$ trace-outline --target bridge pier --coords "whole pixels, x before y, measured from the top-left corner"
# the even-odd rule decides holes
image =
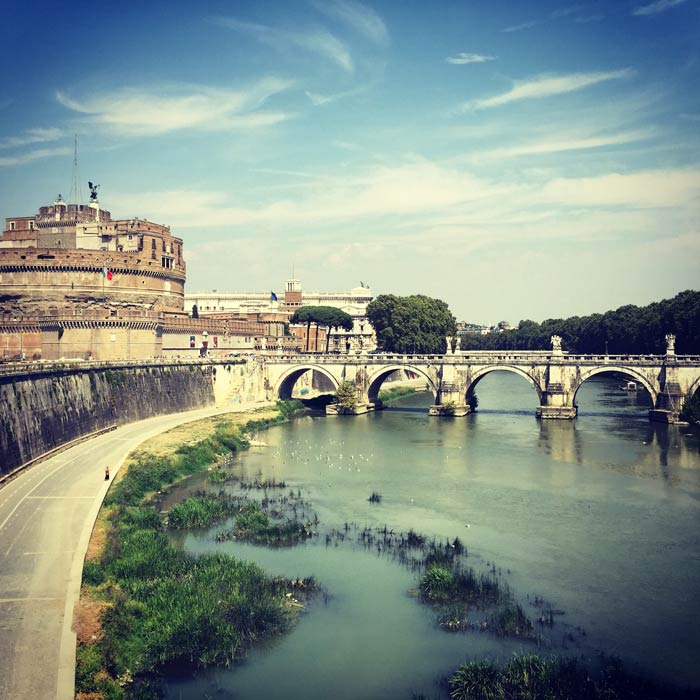
[[[436,404],[429,407],[429,416],[446,417],[462,417],[471,412],[470,406],[466,404],[457,404],[450,402],[443,404]]]
[[[540,405],[535,412],[538,419],[547,419],[570,420],[575,419],[577,415],[577,407],[573,406]]]

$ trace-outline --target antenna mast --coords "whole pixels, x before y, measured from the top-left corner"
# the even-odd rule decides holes
[[[74,157],[72,175],[72,182],[69,203],[78,204],[82,204],[82,197],[79,188],[78,153],[77,138],[77,134],[74,135]]]

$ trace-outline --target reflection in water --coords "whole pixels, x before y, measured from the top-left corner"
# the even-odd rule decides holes
[[[389,410],[357,417],[305,418],[267,431],[265,448],[255,448],[240,457],[236,470],[248,477],[284,479],[290,488],[301,489],[324,525],[333,527],[348,523],[417,531],[441,538],[461,537],[477,565],[492,560],[509,573],[508,580],[531,616],[537,615],[525,596],[541,595],[566,613],[554,632],[565,638],[565,625],[584,627],[587,640],[569,651],[591,659],[602,650],[665,678],[700,685],[700,628],[696,622],[700,617],[700,440],[682,435],[676,426],[649,423],[643,397],[630,397],[619,390],[619,380],[596,377],[583,385],[577,395],[581,415],[574,421],[537,421],[532,388],[520,376],[493,373],[479,383],[479,412],[453,421],[427,417],[430,395],[407,397],[399,405],[419,411]],[[292,634],[254,655],[241,669],[215,672],[198,681],[171,682],[167,695],[174,700],[193,700],[207,695],[213,682],[240,700],[257,697],[295,699],[410,697],[413,691],[436,696],[431,680],[468,658],[504,658],[521,644],[503,644],[478,634],[450,635],[438,630],[430,613],[405,594],[413,581],[408,573],[380,556],[310,543],[294,550],[269,550],[232,543],[218,545],[211,534],[188,535],[186,545],[191,551],[228,551],[260,562],[269,572],[294,576],[316,575],[332,594],[328,605],[312,608]],[[373,490],[383,495],[380,505],[367,503]]]

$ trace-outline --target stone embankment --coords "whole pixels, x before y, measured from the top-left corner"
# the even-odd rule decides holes
[[[157,415],[178,412],[233,401],[257,400],[257,386],[255,367],[238,364],[219,362],[169,364],[153,362],[142,366],[108,367],[57,367],[47,372],[0,376],[0,479],[33,460],[56,448],[101,430]]]

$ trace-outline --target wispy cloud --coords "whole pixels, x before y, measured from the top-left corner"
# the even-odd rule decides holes
[[[635,74],[633,70],[628,68],[620,70],[601,72],[538,76],[529,80],[518,82],[508,91],[497,96],[469,101],[458,106],[457,112],[491,108],[526,99],[536,99],[574,92],[606,81],[627,78]]]
[[[319,55],[331,61],[349,73],[354,72],[354,63],[346,45],[325,29],[317,28],[303,31],[286,29],[243,21],[230,17],[217,17],[212,20],[220,26],[252,36],[257,40],[279,51],[287,51],[294,48],[300,48]]]
[[[72,98],[62,91],[56,95],[58,101],[67,108],[86,115],[94,122],[122,135],[143,136],[158,135],[185,129],[209,130],[246,129],[272,125],[290,117],[286,113],[258,111],[268,98],[286,90],[293,84],[288,81],[267,77],[245,90],[236,91],[204,86],[158,87],[150,88],[124,88],[94,95],[80,100]]]
[[[456,55],[446,58],[446,62],[455,65],[463,65],[475,63],[482,63],[495,60],[495,56],[461,52]]]
[[[321,106],[335,102],[339,100],[358,95],[366,92],[369,86],[367,85],[362,85],[358,87],[350,90],[337,93],[326,95],[319,94],[308,90],[304,93],[309,99],[314,106]]]
[[[10,156],[0,157],[0,167],[13,166],[22,165],[37,160],[50,157],[63,156],[69,155],[73,151],[69,148],[65,147],[47,149],[38,149],[14,156]]]
[[[56,128],[36,128],[26,130],[22,135],[18,136],[7,137],[0,139],[0,149],[9,149],[37,143],[45,143],[58,140],[64,136],[64,132],[60,129]]]
[[[313,0],[312,4],[316,9],[330,17],[337,19],[349,26],[356,31],[378,44],[384,44],[388,39],[388,31],[383,21],[374,9],[363,4],[349,0]]]
[[[663,12],[679,5],[684,4],[688,0],[657,0],[645,5],[635,7],[632,14],[636,16],[643,16],[657,14]]]
[[[563,178],[552,180],[542,190],[542,199],[569,205],[592,206],[631,206],[640,208],[671,207],[694,204],[696,211],[698,206],[697,194],[700,189],[700,169],[651,170],[628,174],[615,173],[586,178]]]
[[[516,32],[528,29],[536,26],[541,23],[541,20],[532,20],[510,26],[506,27],[501,31],[508,33]]]
[[[641,129],[608,135],[600,135],[581,138],[565,137],[534,142],[508,147],[494,149],[474,154],[474,160],[508,158],[529,155],[540,155],[564,152],[568,151],[594,149],[609,146],[620,146],[652,138],[655,134],[653,130],[647,129]]]

